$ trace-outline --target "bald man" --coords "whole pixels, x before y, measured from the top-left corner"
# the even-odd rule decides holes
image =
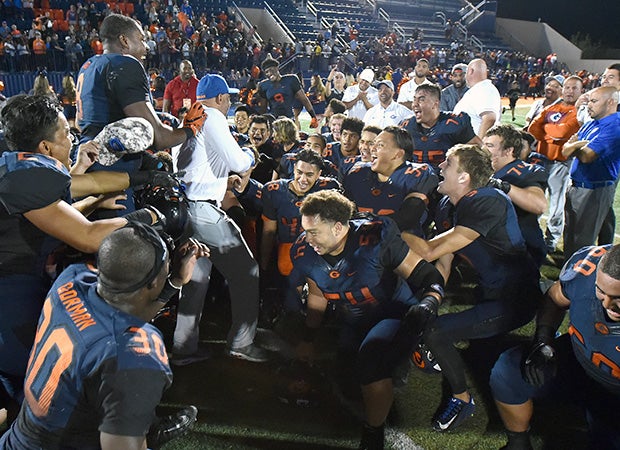
[[[571,185],[567,191],[565,207],[564,254],[566,259],[583,246],[594,245],[606,215],[614,200],[615,185],[620,169],[620,117],[616,112],[619,96],[618,90],[612,86],[605,86],[591,90],[588,101],[588,113],[593,120],[582,126],[577,133],[564,146],[562,152],[565,157],[575,156],[570,171]]]
[[[472,126],[476,135],[482,139],[488,130],[494,125],[500,123],[501,115],[501,97],[498,90],[487,77],[487,66],[485,61],[481,59],[474,59],[467,65],[466,82],[469,89],[462,98],[456,105],[453,112],[457,114],[464,112],[470,116]]]

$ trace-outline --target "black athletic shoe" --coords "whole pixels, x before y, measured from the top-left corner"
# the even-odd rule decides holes
[[[186,433],[195,422],[197,418],[197,407],[190,405],[170,415],[162,417],[157,417],[155,422],[151,426],[147,436],[147,447],[152,450],[157,449],[167,442],[181,436]]]

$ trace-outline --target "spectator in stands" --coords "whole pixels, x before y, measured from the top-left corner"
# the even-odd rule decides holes
[[[182,107],[190,108],[196,101],[196,90],[199,80],[195,75],[192,63],[188,60],[182,60],[179,66],[179,75],[172,79],[166,86],[163,101],[163,112],[170,113],[178,118],[178,110]]]
[[[42,38],[41,31],[36,31],[35,36],[31,43],[32,51],[34,58],[34,67],[38,68],[42,68],[47,66],[47,55],[46,57],[47,50],[45,41]]]
[[[342,100],[348,111],[347,115],[351,118],[356,118],[362,120],[367,111],[379,102],[378,93],[377,89],[371,85],[374,80],[375,74],[372,69],[366,67],[358,76],[358,84],[352,85],[346,88]]]
[[[429,67],[429,61],[425,58],[419,58],[412,73],[409,74],[410,80],[401,85],[397,101],[406,107],[410,109],[412,108],[413,97],[417,87],[423,84],[431,83],[431,81],[427,78],[430,72]]]
[[[392,125],[397,125],[413,115],[413,111],[394,100],[394,86],[391,80],[382,80],[377,84],[379,103],[368,110],[364,116],[363,120],[366,125],[375,125],[382,128]]]
[[[466,80],[469,89],[455,107],[453,111],[457,114],[464,112],[470,116],[473,129],[477,136],[481,138],[485,135],[489,128],[495,124],[499,124],[501,119],[501,98],[499,92],[488,77],[488,71],[486,63],[483,59],[474,59],[467,65]]]
[[[345,75],[334,67],[330,72],[327,78],[326,91],[326,101],[328,102],[334,98],[340,100],[342,100],[345,91],[347,87]]]
[[[440,110],[443,111],[452,112],[457,103],[459,102],[468,89],[465,78],[468,65],[461,63],[454,65],[450,73],[451,84],[441,91]]]
[[[75,83],[71,74],[64,74],[62,81],[62,89],[58,96],[63,107],[63,112],[71,128],[75,128],[76,110],[76,96],[77,96]]]
[[[16,45],[18,62],[17,66],[19,69],[19,71],[26,71],[31,70],[30,59],[30,52],[28,44],[26,38],[20,34],[20,37],[16,39]]]

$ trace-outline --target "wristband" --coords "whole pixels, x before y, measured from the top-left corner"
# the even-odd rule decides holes
[[[538,341],[548,344],[552,342],[554,338],[556,330],[553,326],[545,325],[538,325],[536,329],[535,336]]]
[[[158,301],[162,303],[166,303],[176,294],[180,291],[181,287],[177,287],[171,282],[170,278],[167,278],[167,281],[164,287],[158,296]]]

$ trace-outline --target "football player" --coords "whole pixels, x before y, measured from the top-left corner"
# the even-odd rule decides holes
[[[359,211],[390,217],[396,221],[399,229],[411,231],[418,235],[422,235],[421,225],[426,218],[428,199],[437,186],[438,178],[428,164],[419,164],[408,161],[412,156],[413,143],[408,133],[400,127],[388,126],[375,138],[371,153],[371,163],[357,163],[345,176],[343,182],[345,194],[355,202]]]
[[[173,262],[167,245],[153,228],[138,222],[131,222],[107,236],[99,248],[97,270],[90,264],[72,264],[60,275],[52,287],[43,306],[39,325],[26,376],[25,399],[19,417],[0,441],[0,448],[7,450],[42,448],[60,448],[143,449],[147,447],[146,436],[155,418],[155,409],[165,389],[171,385],[172,377],[161,333],[149,322],[161,308],[190,278],[197,259],[209,255],[206,246],[190,240],[178,249]],[[195,421],[196,409],[191,407],[177,417],[179,431]],[[148,442],[149,447],[162,443],[162,435],[153,430],[157,442]],[[167,433],[178,434],[177,430],[169,429]]]
[[[533,318],[540,295],[539,273],[535,264],[527,252],[512,203],[504,193],[486,185],[493,172],[490,152],[478,146],[461,144],[449,149],[446,160],[440,164],[442,179],[437,190],[443,195],[435,222],[439,235],[427,241],[406,232],[401,235],[419,255],[428,261],[437,261],[437,269],[448,279],[455,256],[461,257],[471,264],[479,279],[480,296],[473,307],[464,311],[442,315],[425,330],[423,340],[438,362],[451,389],[452,396],[433,421],[433,428],[441,432],[452,430],[475,411],[474,400],[467,387],[464,363],[454,343],[460,340],[492,337],[523,326]]]
[[[538,165],[529,164],[519,159],[523,141],[521,132],[509,124],[503,124],[494,126],[488,130],[483,140],[485,147],[491,152],[491,160],[494,173],[489,184],[503,191],[511,200],[515,209],[521,230],[529,252],[540,269],[546,257],[547,251],[543,233],[538,222],[538,217],[547,210],[548,203],[545,194],[548,175],[545,169]]]
[[[47,257],[63,242],[85,253],[95,253],[104,237],[114,230],[125,225],[128,217],[150,224],[160,223],[159,211],[147,209],[134,211],[124,218],[90,221],[77,209],[71,205],[74,193],[71,189],[71,177],[68,170],[71,163],[69,156],[73,141],[68,123],[59,104],[47,97],[19,95],[11,98],[2,110],[2,119],[5,129],[5,136],[11,150],[0,157],[0,229],[3,237],[0,241],[0,339],[0,380],[11,397],[20,402],[23,397],[23,378],[30,348],[33,343],[38,316],[54,270],[54,263]],[[90,203],[80,205],[84,211],[101,205],[101,199],[93,199]],[[92,143],[81,147],[97,151]],[[88,187],[95,177],[86,175]],[[121,178],[127,179],[127,174],[119,174]]]
[[[427,163],[437,170],[440,163],[444,161],[447,150],[457,144],[482,144],[481,140],[474,133],[469,116],[463,113],[457,114],[441,111],[439,105],[442,90],[435,84],[422,84],[415,90],[412,108],[415,116],[400,123],[411,136],[414,142],[414,151],[415,161],[419,163]]]
[[[491,374],[490,385],[508,437],[508,444],[502,449],[519,450],[532,450],[529,434],[529,425],[534,412],[533,398],[557,398],[576,403],[584,409],[589,431],[589,449],[620,449],[620,432],[617,421],[617,409],[620,399],[620,290],[620,246],[607,245],[583,248],[570,257],[564,266],[559,278],[547,292],[538,312],[535,336],[529,348],[516,347],[504,352],[495,364]],[[567,309],[569,312],[569,333],[554,337]]]
[[[296,154],[296,160],[292,179],[282,179],[270,182],[264,185],[262,191],[263,213],[263,228],[262,233],[260,267],[264,272],[268,272],[274,241],[277,235],[278,249],[277,265],[279,273],[284,277],[290,289],[285,289],[285,310],[295,312],[300,312],[302,306],[296,291],[296,285],[291,274],[293,266],[290,257],[290,248],[302,231],[299,207],[306,196],[310,193],[326,189],[340,189],[340,184],[332,178],[321,177],[323,162],[321,156],[312,150],[304,149]]]
[[[306,319],[302,340],[297,349],[300,359],[312,360],[314,352],[313,341],[329,303],[333,304],[341,311],[339,362],[349,367],[352,376],[346,379],[347,384],[360,383],[366,417],[359,449],[384,449],[384,425],[393,400],[392,374],[402,359],[409,356],[422,330],[436,315],[443,293],[443,280],[439,272],[408,247],[401,238],[393,220],[376,216],[353,218],[354,204],[336,190],[326,190],[309,194],[301,204],[301,224],[305,231],[297,240],[291,249],[291,256],[295,270],[309,286]],[[407,287],[408,295],[399,295],[398,285]],[[419,290],[422,294],[419,304],[411,292]]]

